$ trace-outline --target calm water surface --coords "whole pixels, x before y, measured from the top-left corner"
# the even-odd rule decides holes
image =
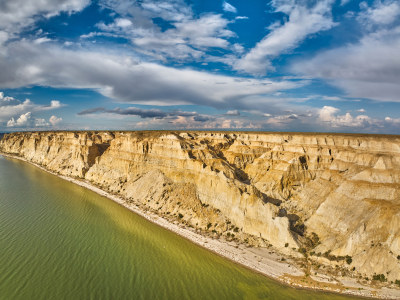
[[[286,287],[209,252],[166,230],[157,226],[134,214],[113,202],[90,191],[56,177],[26,163],[0,157],[0,299],[263,299],[349,299],[348,297],[298,290]]]

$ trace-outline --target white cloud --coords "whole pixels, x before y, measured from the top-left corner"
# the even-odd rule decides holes
[[[228,42],[224,38],[234,37],[232,36],[236,35],[231,31],[225,28],[229,22],[223,18],[219,15],[212,14],[202,15],[199,19],[190,20],[185,22],[175,24],[177,30],[176,34],[184,39],[188,39],[190,44],[199,47],[219,47],[223,48],[228,46]],[[174,30],[171,31],[175,34]]]
[[[192,128],[194,129],[199,128],[204,129],[202,128],[211,129],[261,129],[263,124],[258,122],[254,122],[247,120],[234,120],[219,118],[200,124],[195,122],[190,118],[182,117],[172,123],[174,127],[172,128],[178,128],[187,129]]]
[[[267,121],[267,124],[276,126],[285,125],[299,119],[299,116],[296,114],[290,113],[292,114],[280,115],[274,117],[270,117]],[[268,116],[270,114],[265,114],[265,116]]]
[[[265,79],[256,79],[219,75],[187,69],[178,69],[153,63],[147,63],[135,61],[131,57],[121,54],[117,56],[98,52],[71,50],[54,46],[45,48],[44,45],[32,45],[24,41],[9,44],[9,52],[12,56],[0,56],[0,69],[4,70],[0,75],[0,88],[16,88],[29,85],[40,85],[56,87],[81,88],[96,89],[104,95],[120,101],[132,103],[171,105],[172,104],[199,104],[222,108],[228,107],[238,109],[249,106],[248,97],[255,95],[263,95],[303,86],[307,82],[286,80],[276,81]]]
[[[18,115],[24,114],[28,112],[38,112],[48,110],[56,109],[63,106],[63,104],[56,100],[51,101],[50,105],[39,105],[32,102],[31,100],[27,99],[24,102],[9,96],[5,96],[3,92],[0,92],[0,122],[3,122],[9,119]]]
[[[397,129],[396,133],[398,133],[398,131],[400,128],[400,118],[397,118],[385,117],[385,122],[389,125],[397,127]]]
[[[33,24],[34,21],[41,16],[47,17],[48,18],[57,15],[61,12],[66,12],[71,13],[82,10],[86,6],[89,4],[89,0],[45,0],[37,1],[15,0],[1,0],[0,19],[0,29],[3,28],[9,33],[15,33],[27,26]]]
[[[204,51],[212,47],[222,48],[226,48],[230,45],[226,38],[233,36],[234,33],[226,29],[228,21],[218,15],[208,14],[210,15],[204,15],[197,19],[184,20],[181,22],[174,23],[174,27],[162,32],[159,28],[150,28],[132,27],[122,28],[115,23],[107,25],[103,24],[98,24],[99,28],[108,32],[94,32],[82,36],[82,38],[90,38],[102,35],[120,36],[131,40],[137,51],[161,60],[172,58],[178,60],[196,60],[205,55]]]
[[[244,52],[245,50],[243,46],[237,43],[236,43],[232,45],[232,48],[234,52],[240,54]]]
[[[58,108],[62,106],[60,101],[56,100],[52,100],[51,103],[50,107],[53,108]]]
[[[59,118],[53,115],[53,116],[50,117],[49,122],[54,126],[55,126],[61,123],[63,119],[61,117]]]
[[[359,115],[354,117],[349,113],[342,115],[337,114],[340,110],[337,108],[330,106],[325,106],[319,110],[319,120],[327,124],[332,127],[365,127],[373,125],[378,125],[376,120],[371,119],[369,116],[363,115]]]
[[[132,26],[133,23],[128,19],[119,18],[115,20],[115,22],[116,26],[124,28],[127,27]]]
[[[45,127],[50,125],[45,119],[41,118],[32,118],[32,113],[30,112],[26,112],[28,113],[22,114],[15,120],[13,116],[7,123],[7,127],[26,128],[41,127]]]
[[[52,41],[52,40],[46,37],[40,37],[42,38],[38,38],[33,41],[33,43],[38,44],[46,43]]]
[[[362,108],[360,109],[358,109],[357,112],[364,113],[366,112],[366,110]]]
[[[226,115],[235,116],[239,116],[240,114],[241,113],[237,110],[230,110],[226,112]]]
[[[234,18],[237,20],[243,20],[250,19],[246,16],[238,16]]]
[[[227,2],[225,0],[223,3],[223,7],[222,5],[224,11],[226,12],[237,13],[237,9],[233,6]]]
[[[334,0],[329,0],[317,1],[314,6],[310,7],[303,1],[283,0],[273,0],[272,4],[277,12],[282,12],[288,15],[288,21],[282,25],[277,27],[275,26],[268,35],[263,38],[253,49],[234,64],[234,69],[254,74],[263,75],[269,70],[274,70],[271,60],[279,55],[295,48],[302,42],[312,34],[332,28],[336,24],[332,21],[331,12],[331,7]]]
[[[358,19],[363,25],[370,26],[374,24],[383,25],[387,25],[392,23],[397,20],[400,15],[400,3],[396,0],[392,0],[390,1],[375,1],[373,7],[366,7],[366,9],[359,14]]]
[[[292,66],[292,70],[296,73],[323,79],[329,80],[329,82],[343,89],[347,92],[347,96],[357,98],[366,98],[383,101],[387,101],[400,102],[400,57],[399,53],[400,49],[400,26],[389,29],[382,29],[364,36],[359,42],[323,52],[310,59],[299,61]]]
[[[323,101],[324,100],[333,101],[339,101],[343,100],[342,98],[335,96],[322,96]]]
[[[200,123],[195,117],[199,115],[182,115],[172,118],[147,118],[143,121],[136,124],[130,125],[136,128],[179,128],[183,129],[194,128],[207,128],[211,129],[215,128],[234,129],[248,128],[268,130],[273,129],[286,130],[294,127],[298,130],[315,130],[315,128],[320,128],[320,130],[350,132],[378,132],[384,128],[389,131],[396,132],[400,125],[400,119],[394,119],[387,117],[386,120],[377,120],[365,115],[357,116],[353,116],[349,113],[340,114],[340,109],[330,106],[326,106],[320,109],[315,109],[315,114],[310,111],[306,113],[292,112],[287,111],[286,113],[273,115],[268,113],[260,114],[258,111],[246,112],[251,113],[251,117],[243,116],[236,116],[233,120],[226,116],[228,114],[217,116],[201,115]],[[260,118],[262,115],[268,119]]]
[[[325,122],[328,122],[332,120],[333,116],[334,115],[341,110],[338,110],[340,109],[330,106],[324,106],[319,112],[319,119]]]
[[[230,45],[229,38],[235,35],[232,31],[228,30],[227,26],[230,22],[218,14],[209,13],[196,16],[192,11],[190,6],[184,0],[164,1],[159,1],[155,2],[146,0],[140,2],[132,1],[121,1],[103,0],[101,4],[106,7],[113,10],[122,16],[122,18],[118,18],[109,24],[100,23],[96,26],[103,32],[94,32],[82,35],[81,38],[94,38],[98,36],[105,35],[125,38],[131,41],[136,51],[161,61],[165,61],[169,59],[180,61],[204,60],[207,51],[211,48],[220,48],[227,49]],[[170,25],[170,29],[164,30],[154,22],[154,18],[161,18]]]
[[[159,17],[168,21],[180,22],[184,20],[192,17],[193,13],[189,5],[183,0],[169,0],[167,1],[159,0],[155,2],[154,0],[145,0],[133,4],[137,5],[132,7],[133,1],[124,1],[128,3],[128,9],[134,17],[138,18],[137,11],[142,14],[142,18],[147,15],[151,17]],[[116,11],[122,13],[119,9],[112,5],[112,6]],[[147,22],[147,20],[142,20],[142,22]],[[108,2],[112,2],[113,0],[108,0]],[[122,12],[126,14],[126,11]]]
[[[42,106],[36,108],[36,110],[44,111],[47,110],[51,110],[60,108],[64,106],[65,105],[60,102],[61,101],[55,100],[51,100],[50,103],[50,105]]]
[[[34,123],[35,127],[44,127],[49,126],[49,123],[45,121],[47,120],[40,118],[37,119],[35,119]]]
[[[12,102],[16,100],[12,97],[6,96],[4,96],[4,92],[0,92],[0,106],[8,105]]]
[[[23,102],[17,100],[11,97],[5,97],[10,99],[3,100],[0,103],[0,122],[5,121],[11,117],[22,113],[32,109],[34,106],[32,102],[28,99]]]
[[[16,120],[13,118],[10,119],[7,123],[7,127],[23,127],[27,126],[31,119],[31,112],[27,112],[27,113],[20,115],[20,117]]]
[[[131,124],[130,128],[131,127],[140,129],[144,128],[149,129],[149,128],[154,129],[160,128],[171,129],[216,129],[220,128],[227,129],[229,128],[234,129],[261,129],[265,122],[261,122],[256,120],[250,120],[237,116],[234,120],[226,119],[226,116],[203,115],[187,116],[181,115],[174,118],[149,118],[137,123]]]

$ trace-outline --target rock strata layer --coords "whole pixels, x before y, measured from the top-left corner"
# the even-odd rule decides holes
[[[199,229],[250,243],[257,241],[270,244],[288,254],[301,252],[320,264],[345,266],[363,276],[383,275],[390,281],[400,280],[400,138],[396,136],[368,136],[316,134],[192,132],[27,132],[6,134],[0,142],[0,150],[5,153],[17,155],[59,174],[85,179],[107,191],[118,194],[130,202],[137,203],[162,215],[175,216],[177,220]]]

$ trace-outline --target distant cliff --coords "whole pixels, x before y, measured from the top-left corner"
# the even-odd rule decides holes
[[[314,134],[192,132],[35,132],[6,134],[0,142],[0,151],[23,157],[59,174],[86,179],[106,190],[123,196],[127,202],[137,203],[143,207],[205,231],[255,245],[264,243],[271,244],[285,253],[301,252],[314,262],[331,266],[340,265],[370,277],[375,273],[382,274],[390,280],[400,279],[400,136],[369,136]]]

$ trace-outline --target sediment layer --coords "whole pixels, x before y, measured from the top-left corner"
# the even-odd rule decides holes
[[[288,255],[304,255],[317,264],[349,269],[364,277],[383,274],[385,280],[394,281],[400,278],[400,138],[396,136],[370,136],[315,134],[262,133],[184,132],[30,132],[6,134],[0,142],[0,150],[5,153],[17,155],[58,174],[87,180],[105,190],[119,195],[129,202],[139,203],[160,215],[175,217],[177,221],[216,235],[254,245],[271,245]]]

